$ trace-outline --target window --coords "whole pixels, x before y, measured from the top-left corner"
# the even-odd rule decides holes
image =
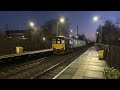
[[[65,40],[62,40],[62,44],[66,43],[65,42]]]
[[[56,39],[53,39],[53,43],[56,44]]]
[[[69,43],[72,44],[72,42],[73,41],[69,40]]]
[[[57,41],[57,44],[60,44],[60,41]]]
[[[65,42],[64,38],[60,37],[57,37],[56,40],[56,44],[64,44]]]
[[[77,45],[77,40],[76,43]]]

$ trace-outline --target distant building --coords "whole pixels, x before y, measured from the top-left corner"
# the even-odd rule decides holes
[[[6,30],[5,33],[8,38],[14,38],[25,39],[26,38],[26,34],[27,30]]]
[[[118,39],[120,42],[120,35],[118,35]]]

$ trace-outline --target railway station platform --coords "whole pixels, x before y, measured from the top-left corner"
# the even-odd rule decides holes
[[[52,79],[105,79],[104,72],[103,73],[105,67],[106,68],[107,66],[106,61],[102,60],[99,60],[98,53],[95,48],[94,46],[93,46],[89,48],[86,52],[81,55],[74,61],[63,70],[57,75]]]
[[[42,50],[30,51],[17,54],[13,54],[0,56],[0,61],[2,59],[15,57],[25,55],[29,55],[41,53],[53,51],[52,49],[44,49]]]

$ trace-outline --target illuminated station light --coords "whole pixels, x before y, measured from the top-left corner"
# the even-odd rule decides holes
[[[29,22],[29,25],[32,27],[34,27],[34,22]]]
[[[78,36],[75,37],[78,38]]]
[[[93,19],[94,21],[98,21],[98,16],[94,16]]]
[[[43,38],[44,42],[46,39],[44,36]]]
[[[61,23],[64,23],[65,21],[64,17],[61,17],[60,20]]]

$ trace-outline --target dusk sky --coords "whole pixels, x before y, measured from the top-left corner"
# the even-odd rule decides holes
[[[101,22],[94,22],[93,20],[93,16],[99,16],[103,18],[102,22],[103,22],[107,19],[114,20],[115,22],[116,18],[116,17],[120,17],[120,11],[0,11],[0,30],[4,29],[6,24],[10,25],[12,29],[24,29],[28,26],[28,22],[31,21],[35,22],[36,26],[40,26],[44,24],[47,21],[51,19],[56,18],[59,16],[66,16],[71,20],[69,21],[73,24],[71,24],[70,29],[71,29],[75,32],[76,32],[77,26],[78,24],[79,34],[85,34],[86,37],[92,40],[95,40],[95,33],[97,28],[100,23],[101,25]]]

